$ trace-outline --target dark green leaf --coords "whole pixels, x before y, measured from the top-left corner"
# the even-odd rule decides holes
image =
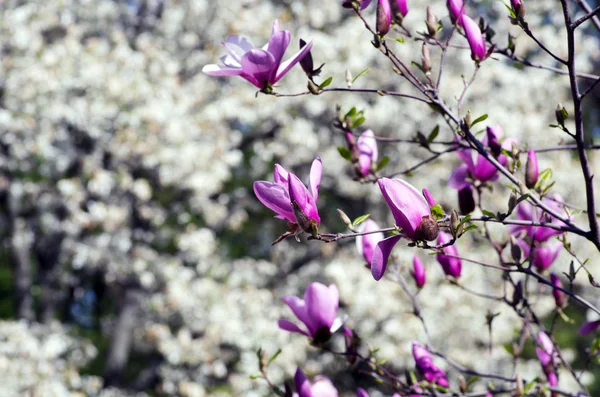
[[[355,119],[354,120],[352,124],[352,128],[355,128],[363,124],[365,120],[365,117],[363,116],[361,116]]]
[[[513,348],[511,344],[509,343],[507,343],[503,345],[504,349],[512,356],[514,355],[513,350]]]
[[[427,140],[430,144],[431,143],[435,140],[439,133],[440,127],[439,129],[439,125],[436,125],[427,138]]]
[[[482,208],[482,212],[485,216],[495,219],[497,215],[492,212],[487,210],[483,210]]]
[[[518,204],[523,201],[527,199],[527,197],[528,199],[530,195],[531,194],[527,193],[521,196],[517,199],[516,204]]]
[[[376,166],[376,171],[380,171],[382,169],[389,163],[390,159],[391,158],[387,155],[380,159]]]
[[[478,123],[483,121],[487,119],[489,115],[485,114],[476,119],[471,123],[471,127],[472,127]]]
[[[464,234],[469,231],[472,230],[477,229],[478,226],[473,224],[472,224],[468,226],[462,231],[462,234]]]
[[[325,88],[331,84],[333,77],[331,76],[328,78],[320,84],[318,88],[321,89]]]
[[[337,147],[338,151],[343,158],[349,161],[352,161],[352,155],[351,151],[347,148],[342,146],[339,146]]]

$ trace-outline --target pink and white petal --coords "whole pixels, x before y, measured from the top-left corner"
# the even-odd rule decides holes
[[[238,68],[235,68],[213,64],[203,66],[202,72],[208,75],[213,76],[219,77],[224,76],[238,76],[242,74],[242,69]]]
[[[357,141],[357,147],[360,153],[368,155],[370,157],[371,161],[376,162],[378,157],[378,151],[377,142],[375,139],[373,131],[370,129],[362,133],[359,137]]]
[[[273,24],[272,28],[272,32],[271,34],[272,36],[281,30],[280,27],[280,25],[278,19],[276,19]]]
[[[288,174],[287,170],[279,164],[275,164],[274,169],[274,183],[284,186],[286,190],[288,187]]]
[[[273,57],[275,66],[272,70],[273,75],[270,77],[274,78],[279,65],[288,46],[290,41],[291,35],[289,31],[281,30],[273,34],[268,44],[267,50]]]
[[[319,156],[313,162],[311,166],[310,174],[309,179],[309,190],[313,199],[316,205],[318,197],[318,189],[319,189],[322,177],[322,162]]]
[[[337,294],[333,294],[329,287],[317,282],[313,282],[307,288],[304,296],[306,304],[308,315],[310,318],[315,332],[322,327],[330,328],[336,318],[338,305],[339,303]],[[337,292],[337,287],[334,291]]]
[[[414,238],[415,230],[420,224],[423,217],[431,215],[431,211],[427,201],[417,189],[404,180],[398,179],[381,178],[378,181],[379,186],[386,201],[392,212],[397,225],[402,228],[406,235],[410,238]]]
[[[309,381],[299,367],[297,369],[294,378],[295,388],[296,386],[296,391],[300,397],[313,397],[311,390],[311,385]]]
[[[388,260],[392,250],[397,243],[401,238],[401,236],[391,236],[379,242],[376,246],[373,255],[371,266],[371,271],[373,276],[376,281],[380,280],[383,276],[387,267]]]
[[[312,47],[312,41],[310,41],[301,49],[289,59],[279,65],[275,78],[273,82],[277,82],[279,80],[297,63],[309,52]]]
[[[294,323],[286,319],[279,319],[278,321],[278,325],[280,329],[290,332],[298,333],[308,337],[310,337],[310,335],[305,331],[301,329]]]
[[[272,54],[261,49],[254,49],[247,52],[243,57],[241,61],[242,68],[244,72],[245,77],[259,88],[263,88],[265,83],[270,81],[271,72],[276,66],[275,61]],[[247,77],[251,77],[255,82],[254,82]]]
[[[256,181],[253,185],[254,192],[256,196],[265,206],[294,224],[296,221],[290,201],[290,198],[287,191],[282,186],[266,181]]]
[[[305,324],[311,334],[313,330],[311,327],[312,322],[308,314],[306,303],[303,299],[293,296],[283,296],[282,301],[291,309],[294,314],[301,322]]]
[[[235,35],[230,37],[222,44],[229,53],[220,59],[226,65],[232,67],[241,67],[241,61],[245,53],[255,48],[250,42],[247,38],[240,36]]]
[[[313,381],[313,384],[311,388],[311,393],[312,393],[311,397],[338,397],[338,391],[334,386],[329,379],[323,376],[316,376]]]
[[[436,205],[436,201],[432,194],[430,193],[428,189],[423,189],[422,194],[423,192],[423,195],[427,201],[430,207],[432,207]]]
[[[363,176],[368,176],[370,173],[372,164],[372,160],[370,155],[365,153],[360,153],[358,162],[360,171]]]
[[[462,164],[456,168],[452,173],[449,178],[448,185],[453,188],[459,190],[468,185],[466,180],[468,168],[466,164]]]

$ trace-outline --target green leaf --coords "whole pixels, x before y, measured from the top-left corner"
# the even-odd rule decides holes
[[[430,144],[431,143],[435,140],[439,133],[440,127],[439,129],[439,125],[436,125],[427,138],[427,140]]]
[[[504,349],[512,356],[514,355],[513,348],[511,344],[509,343],[507,343],[503,345]]]
[[[267,367],[270,364],[279,356],[282,351],[282,350],[280,347],[269,359],[267,363]]]
[[[510,15],[513,19],[517,19],[517,15],[514,12],[510,6],[503,2],[503,4],[507,9],[509,11]]]
[[[399,37],[397,38],[392,38],[393,40],[402,44],[404,44],[405,41],[403,37]]]
[[[472,216],[471,214],[466,214],[468,215],[464,216],[462,220],[460,221],[458,226],[460,227],[461,226],[470,220]]]
[[[352,223],[352,226],[355,227],[359,225],[365,221],[370,217],[370,214],[366,214],[356,218]]]
[[[333,77],[331,76],[328,78],[319,85],[318,88],[321,89],[325,88],[331,84]]]
[[[485,216],[495,219],[497,215],[492,212],[487,210],[483,210],[482,208],[482,212]]]
[[[600,349],[600,338],[596,338],[594,342],[591,347],[591,352],[593,353]]]
[[[479,380],[479,377],[478,376],[474,376],[470,378],[467,383],[467,389],[478,380]]]
[[[443,208],[438,204],[437,204],[430,208],[434,217],[438,220],[443,218],[445,214]]]
[[[561,112],[563,120],[566,120],[569,116],[568,112],[567,111],[564,107],[562,107]]]
[[[354,120],[352,124],[352,128],[355,128],[363,124],[365,120],[366,120],[364,116],[360,116]]]
[[[426,73],[425,69],[419,64],[413,61],[412,60],[411,64],[419,69],[421,72]]]
[[[471,123],[471,127],[472,127],[478,123],[483,121],[487,119],[488,118],[488,114],[484,114],[476,119]]]
[[[516,202],[517,205],[521,202],[525,200],[531,196],[529,195],[531,194],[527,193],[523,195],[518,198]]]
[[[548,168],[540,172],[538,177],[538,181],[535,186],[535,190],[541,187],[547,181],[552,179],[553,174],[552,169]]]
[[[338,151],[343,158],[349,161],[352,161],[352,155],[351,151],[347,148],[343,146],[339,146],[337,147]]]
[[[472,230],[476,229],[479,227],[476,225],[472,224],[468,226],[464,229],[463,228],[462,234],[464,234],[469,231]]]
[[[368,73],[371,69],[372,68],[366,68],[357,75],[352,81],[353,84],[359,77],[360,77]]]
[[[526,384],[523,390],[526,395],[534,386],[538,384],[539,380],[537,377],[530,382]]]
[[[254,380],[259,379],[263,377],[263,376],[259,374],[257,375],[251,375],[250,374],[249,379]]]
[[[355,107],[352,107],[346,114],[344,118],[353,117],[357,114],[357,111]]]
[[[391,158],[387,155],[380,159],[376,166],[376,171],[380,171],[382,169],[389,163],[390,159]]]

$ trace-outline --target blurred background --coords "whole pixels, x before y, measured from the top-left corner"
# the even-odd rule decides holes
[[[293,315],[281,302],[282,295],[301,295],[310,282],[336,283],[340,290],[341,311],[349,316],[348,323],[398,372],[414,365],[410,353],[411,340],[424,340],[423,332],[401,287],[390,281],[374,282],[350,239],[334,245],[288,239],[273,247],[269,246],[287,227],[257,201],[252,191],[253,180],[270,180],[275,162],[307,181],[311,160],[320,155],[325,166],[319,201],[323,231],[345,231],[335,211],[340,208],[353,218],[366,213],[383,226],[394,224],[375,185],[354,182],[351,167],[338,155],[337,146],[344,145],[343,135],[332,126],[338,104],[346,111],[354,106],[365,111],[366,121],[359,131],[371,127],[377,135],[409,139],[440,124],[442,141],[453,136],[441,118],[417,101],[373,95],[331,93],[315,97],[278,98],[256,94],[256,88],[240,78],[211,78],[200,71],[225,53],[220,44],[230,34],[246,35],[258,47],[267,42],[274,19],[293,35],[287,57],[298,49],[298,39],[312,40],[315,64],[325,63],[323,78],[333,76],[332,86],[345,87],[345,69],[355,75],[369,66],[372,70],[357,81],[354,87],[388,89],[415,94],[377,53],[361,23],[335,1],[84,0],[2,1],[0,7],[0,396],[267,396],[266,383],[249,378],[259,372],[255,353],[260,347],[269,354],[284,348],[268,374],[279,385],[300,366],[308,375],[324,374],[332,378],[343,395],[352,395],[359,384],[379,396],[374,384],[339,358],[321,354],[299,337],[277,329],[277,318]],[[474,296],[449,284],[433,257],[420,253],[428,269],[428,283],[418,295],[436,347],[466,366],[510,375],[513,361],[503,346],[514,340],[520,321],[506,306]],[[496,55],[485,62],[462,107],[474,115],[489,114],[488,124],[501,124],[506,136],[516,137],[526,147],[547,147],[570,141],[565,134],[550,128],[558,101],[571,112],[568,78],[542,70],[524,68]],[[499,46],[506,46],[509,32],[516,36],[516,53],[534,62],[559,67],[506,19],[506,8],[498,1],[470,1],[469,15],[483,15],[493,27]],[[540,155],[540,169],[554,167],[555,190],[573,205],[584,206],[581,172],[574,152],[562,151]],[[555,2],[531,1],[527,2],[528,22],[538,38],[558,54],[566,54],[566,42]],[[457,206],[456,192],[446,186],[449,174],[460,161],[452,154],[414,172],[408,180],[417,187],[430,189],[447,212]],[[586,369],[585,351],[592,339],[576,336],[579,323],[596,318],[572,303],[566,313],[576,324],[557,319],[557,340],[576,369]],[[452,108],[474,66],[466,49],[447,56],[441,93]],[[581,72],[600,73],[599,33],[589,24],[577,34],[577,64]],[[392,158],[383,175],[401,171],[428,157],[428,152],[410,144],[381,144],[379,152]],[[461,282],[474,291],[502,294],[500,274],[465,263]],[[450,26],[444,2],[413,1],[404,24],[413,31],[424,31],[425,5],[429,4],[445,26]],[[458,241],[458,250],[471,258],[489,260],[491,251],[475,232]],[[586,133],[590,143],[599,132],[598,90],[586,100]],[[278,93],[304,92],[307,80],[298,66],[279,82]],[[600,279],[599,256],[590,243],[572,239],[580,258],[590,258],[589,270]],[[518,370],[524,378],[543,376],[531,343]],[[415,250],[402,243],[395,250],[400,267],[391,271],[406,277]],[[489,195],[489,211],[504,210],[510,193],[500,182]],[[420,62],[420,43],[409,40],[394,47],[404,60]],[[552,322],[554,304],[549,290],[536,285],[540,294],[536,308]],[[600,296],[582,276],[573,288],[598,307]],[[600,394],[599,366],[584,371],[581,378]],[[570,257],[563,252],[553,267],[555,273],[568,271]],[[487,310],[501,314],[494,321],[491,345],[485,318]],[[591,169],[600,170],[598,154],[590,153]],[[561,387],[574,389],[573,381],[561,374]],[[499,239],[508,235],[505,227],[491,228]],[[454,384],[459,374],[446,366]],[[366,17],[374,20],[374,6],[369,7]],[[434,66],[440,54],[433,49]]]

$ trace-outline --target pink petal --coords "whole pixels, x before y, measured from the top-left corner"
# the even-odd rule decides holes
[[[413,258],[413,270],[412,274],[415,280],[417,287],[422,288],[424,285],[426,281],[426,272],[425,267],[423,263],[420,258],[416,255]]]
[[[597,321],[586,322],[578,331],[580,335],[584,336],[589,334],[595,331],[599,328],[600,328],[600,320],[595,320]]]
[[[338,391],[334,386],[329,379],[323,376],[316,376],[314,379],[312,387],[311,386],[312,397],[338,397]]]
[[[275,164],[274,169],[274,182],[282,186],[287,190],[288,188],[288,173],[285,169],[285,168],[278,164]]]
[[[312,47],[312,41],[309,42],[288,60],[280,64],[274,79],[273,84],[279,80],[297,63],[309,52]]]
[[[306,304],[308,316],[309,316],[315,329],[314,330],[315,332],[322,327],[330,328],[336,318],[339,301],[337,287],[333,284],[328,287],[320,283],[312,282],[306,290],[304,296]]]
[[[313,397],[311,391],[311,385],[310,383],[302,371],[298,367],[295,374],[294,379],[296,390],[300,397]]]
[[[241,68],[235,68],[213,64],[203,66],[202,72],[208,75],[220,77],[221,76],[240,76],[243,72]]]
[[[464,13],[461,18],[462,22],[469,45],[471,49],[471,55],[472,59],[476,61],[480,61],[484,59],[486,55],[485,41],[482,34],[480,29],[476,22],[469,17]]]
[[[241,61],[242,68],[244,72],[242,76],[259,88],[263,89],[266,83],[271,83],[270,77],[273,69],[277,67],[273,55],[266,51],[261,49],[254,49],[247,52],[243,57]]]
[[[432,207],[436,205],[436,201],[432,194],[426,189],[423,189],[422,194],[423,192],[423,195],[427,201],[430,207]]]
[[[253,185],[255,195],[265,206],[284,218],[293,223],[297,222],[296,221],[290,202],[290,198],[286,189],[279,185],[265,181],[256,181]]]
[[[229,53],[220,59],[226,66],[241,68],[241,60],[245,53],[255,48],[250,41],[246,38],[241,36],[234,35],[228,37],[226,41],[222,43],[228,52]]]
[[[366,176],[370,173],[371,165],[376,162],[378,158],[378,154],[377,141],[375,140],[373,131],[369,129],[362,133],[359,137],[357,141],[357,147],[359,151],[359,163],[361,170],[362,174]]]
[[[415,231],[420,224],[424,216],[431,215],[431,211],[428,203],[421,193],[408,183],[399,179],[382,178],[378,180],[379,186],[386,201],[391,210],[397,225],[402,228],[403,232],[410,238],[413,239],[415,235]]]
[[[448,183],[450,187],[460,190],[468,184],[466,181],[467,171],[468,169],[466,164],[462,164],[454,170],[450,176]]]
[[[307,308],[306,302],[302,299],[294,296],[283,296],[282,301],[291,309],[294,314],[308,329],[309,333],[313,334],[314,329],[312,321],[308,313]]]
[[[461,17],[464,13],[465,12],[464,5],[462,1],[463,0],[448,0],[447,2],[447,6],[453,21],[458,21],[458,25],[462,25]]]
[[[273,34],[268,44],[267,51],[273,56],[274,60],[274,66],[271,70],[272,74],[271,76],[271,80],[275,80],[277,70],[280,64],[284,54],[286,50],[289,45],[290,39],[290,32],[288,31],[279,30]]]
[[[309,205],[309,193],[307,189],[297,176],[289,172],[288,181],[288,189],[290,197],[291,202],[296,202],[301,210],[307,213]]]
[[[359,387],[356,391],[357,395],[357,397],[369,397],[368,393],[363,389]]]
[[[310,335],[305,331],[301,329],[294,323],[288,320],[284,319],[280,319],[279,321],[278,319],[278,325],[280,329],[290,332],[298,333],[308,337],[310,337]]]
[[[318,156],[313,162],[311,167],[309,179],[309,190],[312,196],[314,202],[316,203],[318,196],[318,189],[319,189],[322,177],[322,164],[321,160]]]
[[[395,245],[401,238],[401,236],[391,236],[381,241],[377,244],[373,254],[371,266],[371,270],[373,277],[376,281],[380,280],[383,276],[387,267],[388,260],[392,250]]]
[[[402,15],[402,16],[406,16],[408,12],[408,7],[407,0],[395,0],[399,10]]]
[[[375,233],[359,236],[356,239],[357,249],[359,253],[363,256],[367,263],[371,266],[373,254],[376,246],[380,241],[384,239],[384,234],[381,232]],[[361,226],[359,229],[360,232],[368,232],[378,230],[380,229],[379,225],[375,222],[368,218]]]

